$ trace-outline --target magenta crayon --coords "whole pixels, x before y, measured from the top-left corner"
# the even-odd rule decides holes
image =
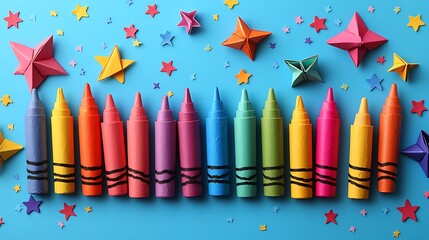
[[[184,99],[179,114],[178,126],[179,144],[180,165],[182,186],[182,194],[186,197],[194,197],[202,195],[201,170],[201,160],[200,137],[200,122],[190,95],[189,89],[186,87]]]
[[[131,110],[130,116],[127,122],[127,136],[128,170],[128,185],[129,197],[136,198],[149,197],[149,125],[145,110],[142,104],[141,96],[138,91],[135,96],[134,104]]]
[[[157,119],[155,122],[155,187],[156,197],[166,198],[166,197],[175,197],[176,161],[176,136],[177,124],[173,117],[172,111],[170,109],[167,96],[163,96],[160,110],[158,112]]]
[[[339,139],[339,135],[340,121],[336,104],[334,100],[332,88],[329,88],[325,101],[323,103],[317,122],[316,145],[316,167],[315,171],[316,179],[315,189],[316,187],[316,197],[335,197],[336,193],[336,182],[337,174]]]
[[[105,108],[103,114],[103,121],[101,124],[102,139],[104,152],[105,166],[108,194],[114,196],[126,195],[128,191],[127,171],[127,167],[125,147],[123,123],[120,118],[120,116],[112,97],[109,93],[107,96]]]

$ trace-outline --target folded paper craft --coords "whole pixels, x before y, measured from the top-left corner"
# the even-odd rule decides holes
[[[124,70],[129,66],[134,63],[134,60],[122,59],[117,45],[115,45],[110,56],[95,56],[95,58],[103,68],[98,78],[98,81],[102,81],[102,80],[112,76],[118,81],[122,84],[125,82],[125,74]]]
[[[421,130],[418,138],[416,144],[414,144],[402,150],[401,153],[413,159],[419,163],[427,178],[428,177],[429,179],[429,154],[428,156],[429,151],[429,147],[428,143],[429,137],[428,133],[425,131]]]
[[[22,149],[24,147],[14,142],[4,138],[2,133],[0,130],[0,165],[1,167],[2,163],[11,157]]]
[[[408,72],[413,68],[418,66],[420,64],[414,63],[409,63],[407,62],[397,54],[395,53],[393,53],[393,64],[391,68],[387,70],[389,71],[387,72],[394,72],[398,73],[401,78],[406,82],[408,81]]]
[[[182,27],[184,27],[186,30],[187,34],[190,34],[194,26],[195,27],[199,27],[201,26],[199,22],[195,19],[195,16],[197,12],[198,11],[194,10],[190,12],[185,12],[181,10],[180,12],[181,20],[178,24],[177,26]]]
[[[324,82],[317,69],[318,55],[313,56],[300,61],[296,60],[285,60],[285,62],[288,66],[292,72],[292,87],[294,87],[301,83],[301,82],[308,81]]]

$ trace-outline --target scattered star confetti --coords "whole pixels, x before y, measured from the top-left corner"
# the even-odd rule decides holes
[[[339,18],[338,18],[334,20],[334,24],[338,26],[340,26],[342,22],[343,21]]]
[[[83,76],[85,75],[86,71],[82,68],[80,71],[80,75]]]
[[[296,24],[300,24],[304,22],[304,20],[300,17],[302,16],[297,16],[299,17],[295,17],[295,22]]]
[[[168,97],[170,98],[174,95],[173,90],[172,92],[171,90],[167,92]]]
[[[235,218],[229,217],[228,217],[226,221],[229,223],[233,223],[234,219]]]
[[[22,211],[22,206],[20,205],[16,205],[15,210],[15,211],[20,212]]]
[[[77,52],[82,52],[82,45],[77,45],[75,49]]]
[[[2,98],[0,100],[4,106],[8,106],[9,104],[13,103],[12,99],[11,99],[9,94],[4,94]]]
[[[17,194],[20,190],[21,192],[21,186],[17,184],[15,185],[14,185],[13,189]]]
[[[370,91],[372,91],[376,88],[380,90],[381,92],[383,89],[381,83],[384,79],[382,79],[378,78],[376,74],[375,75],[374,73],[370,79],[366,79],[366,80],[370,85]]]
[[[164,72],[168,74],[168,76],[171,76],[172,71],[176,71],[177,70],[173,65],[173,61],[168,61],[170,62],[162,62],[162,66],[163,66],[161,70],[160,71],[160,72]]]
[[[385,56],[380,56],[378,57],[376,62],[381,64],[382,66],[384,63],[385,61],[386,63]]]
[[[105,24],[111,24],[112,22],[112,21],[111,17],[107,17],[109,18],[106,18],[105,22],[107,23]]]
[[[4,223],[5,225],[5,223],[2,218],[1,216],[0,219],[0,228]]]
[[[368,7],[368,12],[373,13],[374,13],[375,9],[372,5]]]
[[[226,68],[230,67],[230,65],[229,61],[225,61],[227,62],[224,62],[224,68]]]
[[[130,7],[133,3],[133,0],[127,0],[128,7],[129,5]]]
[[[219,14],[213,14],[213,19],[214,21],[218,21],[219,19]]]
[[[27,212],[26,210],[27,215],[31,214],[33,211],[39,213],[40,213],[40,205],[41,205],[43,201],[36,201],[32,195],[30,195],[30,197],[28,201],[27,202],[23,202],[23,203],[27,208]]]
[[[366,216],[367,214],[367,213],[366,209],[362,209],[361,211],[360,209],[360,213],[362,216]]]
[[[153,89],[160,89],[160,83],[158,83],[160,82],[156,83],[154,81],[153,86],[154,84]]]
[[[30,20],[31,21],[36,22],[36,15],[35,14],[31,14],[29,18]]]
[[[58,29],[56,32],[58,36],[63,36],[64,35],[64,31],[62,29]]]
[[[136,38],[133,42],[133,46],[136,47],[141,47],[139,46],[143,43],[141,42],[137,39]]]
[[[106,43],[104,43],[100,46],[104,49],[106,49],[108,47]]]
[[[53,10],[50,11],[50,16],[55,17],[57,17],[58,14],[57,11]]]
[[[266,231],[267,230],[267,226],[264,224],[265,225],[260,225],[259,228],[260,231]]]
[[[63,204],[64,208],[60,210],[59,209],[59,213],[65,214],[64,215],[67,222],[69,218],[71,216],[78,216],[74,213],[73,209],[75,208],[75,205],[69,205],[65,203]]]
[[[238,85],[241,85],[243,83],[248,84],[249,80],[249,78],[253,75],[244,71],[246,70],[243,69],[242,68],[238,74],[235,74],[236,79],[237,77]]]
[[[88,8],[88,6],[81,6],[78,4],[76,4],[76,8],[70,12],[72,13],[72,14],[76,16],[77,20],[80,21],[82,17],[88,18],[89,16],[87,12]]]
[[[349,229],[349,232],[355,233],[356,229],[356,227],[355,226],[351,226]]]
[[[343,83],[340,88],[341,88],[345,91],[347,91],[349,87],[348,84],[344,83]]]
[[[315,15],[314,20],[310,25],[311,27],[315,28],[315,29],[317,33],[321,30],[325,30],[327,29],[325,25],[326,18],[319,18],[316,16]]]
[[[424,104],[424,100],[416,101],[412,100],[413,109],[412,107],[411,112],[411,113],[415,113],[419,115],[420,116],[422,116],[423,111],[427,111],[427,108],[422,104]]]
[[[383,208],[382,210],[384,214],[388,214],[390,210],[388,209],[390,208]]]
[[[65,225],[64,224],[62,221],[58,221],[58,223],[57,224],[60,229],[64,228]]]
[[[21,22],[23,22],[24,21],[20,18],[19,17],[20,12],[12,13],[9,9],[9,14],[8,16],[3,18],[8,24],[7,23],[7,27],[8,29],[13,26],[16,28],[19,28],[18,24]]]
[[[269,43],[269,48],[274,49],[276,48],[276,43]]]
[[[92,207],[91,206],[87,206],[86,208],[85,206],[85,211],[88,213],[92,212]]]
[[[196,74],[197,73],[193,73],[190,78],[192,80],[196,80],[197,79]]]
[[[70,66],[75,67],[77,63],[74,59],[72,60],[70,60],[69,63]]]
[[[332,10],[331,6],[329,5],[325,7],[325,11],[326,13],[330,13]]]
[[[209,52],[213,49],[212,48],[210,44],[209,44],[203,49],[207,52]]]
[[[234,6],[239,4],[240,3],[236,0],[225,0],[224,3],[224,5],[227,5],[229,9],[233,9]]]
[[[277,62],[273,62],[272,66],[274,69],[278,69],[279,65]]]
[[[157,4],[152,4],[154,5],[148,5],[148,8],[146,12],[144,13],[150,15],[151,15],[152,18],[154,18],[156,14],[157,14],[161,13],[157,10]]]
[[[336,213],[334,213],[332,209],[327,213],[325,213],[326,219],[325,225],[326,224],[327,224],[331,222],[335,224],[337,224],[336,219],[336,217],[339,215]]]
[[[421,26],[425,26],[425,23],[421,20],[421,16],[419,13],[417,16],[413,17],[414,16],[409,16],[409,23],[407,25],[408,27],[412,27],[413,28],[415,32],[417,32]]]
[[[306,38],[305,37],[305,42],[303,43],[309,44],[309,45],[313,42],[310,37]]]
[[[16,180],[19,180],[19,176],[20,175],[16,174],[14,176],[13,174],[13,178]]]
[[[161,46],[164,46],[168,44],[168,45],[173,46],[172,41],[172,40],[174,36],[168,31],[166,31],[165,34],[160,34],[160,36],[162,39]]]
[[[427,192],[424,193],[425,198],[429,198],[429,191]]]
[[[12,123],[7,125],[7,129],[13,131],[14,129],[14,124]]]
[[[278,206],[274,206],[273,209],[274,212],[277,213],[279,212],[280,208]]]
[[[402,222],[406,221],[409,217],[410,218],[415,221],[417,221],[417,217],[416,217],[415,213],[419,208],[419,206],[413,206],[411,205],[409,200],[407,198],[404,205],[405,206],[399,207],[396,208],[401,212],[402,216]]]
[[[284,26],[283,29],[283,33],[290,33],[290,27]]]
[[[123,28],[126,33],[126,38],[136,38],[136,34],[138,31],[138,29],[134,27],[134,24],[131,24],[130,27],[126,28],[128,27],[125,27]]]
[[[393,233],[393,237],[399,238],[400,232],[397,230],[396,229]]]
[[[393,10],[395,14],[398,14],[401,10],[399,6],[396,6]]]

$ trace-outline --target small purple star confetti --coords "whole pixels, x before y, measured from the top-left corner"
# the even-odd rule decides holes
[[[306,38],[305,37],[305,42],[303,43],[310,44],[313,42],[310,37]]]
[[[153,86],[154,84],[153,89],[160,89],[160,83],[158,83],[160,82],[156,83],[154,81]]]
[[[272,49],[275,49],[276,47],[276,43],[269,43],[269,47]]]
[[[40,206],[43,201],[36,201],[32,195],[30,195],[30,197],[28,201],[23,203],[27,208],[27,209],[26,213],[29,214],[33,212],[33,211],[39,213],[40,213]]]

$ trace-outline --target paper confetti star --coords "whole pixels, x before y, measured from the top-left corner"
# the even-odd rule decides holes
[[[108,47],[106,43],[105,42],[100,46],[104,49],[106,49]]]
[[[50,11],[50,16],[55,17],[57,17],[58,14],[57,11],[53,10]]]
[[[288,66],[289,68],[292,72],[292,82],[291,86],[294,87],[303,82],[310,81],[319,82],[323,82],[323,80],[318,71],[317,67],[318,59],[318,55],[317,55],[306,58],[300,61],[296,60],[285,60],[285,62]]]
[[[173,90],[172,92],[171,90],[167,92],[167,96],[170,98],[174,95]]]
[[[33,211],[39,213],[40,213],[40,208],[39,208],[43,201],[36,201],[32,195],[30,195],[30,197],[28,201],[27,202],[23,202],[23,203],[27,208],[27,212],[26,210],[27,215],[32,213]]]
[[[367,51],[374,49],[388,41],[385,38],[369,30],[364,22],[357,12],[353,16],[346,30],[331,38],[326,42],[329,44],[340,49],[348,51],[351,58],[356,67],[358,67],[365,55]]]
[[[161,13],[157,10],[157,4],[152,4],[154,5],[148,5],[148,8],[146,12],[144,13],[150,15],[151,15],[152,18],[154,18],[156,14],[157,14]]]
[[[325,213],[326,219],[325,225],[326,224],[327,224],[331,222],[335,224],[337,224],[336,219],[336,217],[339,215],[336,213],[334,213],[332,209],[327,213]]]
[[[235,218],[229,217],[228,217],[226,221],[229,223],[233,223],[234,219]]]
[[[136,38],[136,34],[138,31],[138,29],[134,27],[134,24],[131,24],[130,27],[126,28],[128,27],[125,27],[123,28],[126,33],[126,38],[131,38],[129,37]]]
[[[270,35],[271,35],[271,32],[250,29],[246,23],[239,16],[238,18],[235,32],[226,40],[221,45],[233,48],[243,51],[253,62],[255,57],[256,49],[258,43]]]
[[[238,85],[244,84],[242,83],[248,84],[249,80],[249,78],[253,75],[244,71],[246,70],[243,69],[242,68],[238,74],[235,74],[236,79],[237,77]]]
[[[315,28],[315,29],[317,33],[322,29],[326,30],[327,29],[325,25],[326,18],[319,18],[316,16],[315,15],[314,20],[310,25],[311,27]]]
[[[355,233],[356,229],[356,227],[355,226],[351,226],[349,229],[349,232]]]
[[[189,35],[194,27],[199,27],[201,26],[199,22],[195,19],[195,16],[197,12],[198,11],[194,10],[190,12],[185,12],[181,10],[180,12],[181,20],[177,25],[177,26],[186,28],[187,35],[188,33]]]
[[[373,13],[374,13],[375,9],[372,5],[368,7],[368,12]]]
[[[65,214],[64,215],[67,222],[69,218],[71,216],[77,216],[74,212],[75,205],[69,205],[65,203],[63,204],[64,208],[60,210],[59,209],[59,213]]]
[[[177,70],[173,65],[173,61],[165,62],[162,61],[162,70],[161,68],[160,72],[164,72],[168,74],[168,76],[171,76],[172,71],[176,71]]]
[[[78,52],[82,52],[82,45],[77,45],[79,46],[76,46],[75,50]]]
[[[133,3],[133,0],[127,0],[128,7],[129,5],[130,7]]]
[[[331,6],[329,5],[325,7],[325,11],[326,13],[330,13],[332,10]]]
[[[4,138],[4,137],[1,131],[0,132],[0,164],[10,158],[18,152],[23,149],[23,146],[20,145],[14,142]]]
[[[384,214],[388,214],[389,210],[390,212],[389,208],[383,208],[382,210]]]
[[[212,50],[212,48],[210,44],[209,44],[203,49],[207,52],[208,52]]]
[[[85,75],[86,71],[82,68],[80,71],[80,75],[83,76]]]
[[[269,43],[269,48],[274,49],[276,48],[276,43]]]
[[[401,150],[401,153],[411,158],[419,163],[427,178],[428,177],[429,179],[429,137],[428,133],[422,130],[421,130],[416,143]]]
[[[154,81],[153,86],[154,84],[153,89],[160,89],[160,83],[158,83],[160,82],[156,83]]]
[[[224,67],[225,69],[230,67],[230,65],[229,61],[225,61],[227,62],[224,62]]]
[[[14,129],[14,124],[12,123],[7,125],[7,129],[13,131]]]
[[[192,80],[196,80],[197,79],[196,74],[197,73],[193,73],[190,78]]]
[[[137,39],[136,38],[133,42],[133,46],[136,47],[141,47],[139,46],[143,43],[141,42]]]
[[[366,209],[362,209],[361,211],[360,209],[360,213],[362,216],[366,216],[367,214],[367,213]]]
[[[429,192],[425,192],[424,194],[425,198],[429,198]]]
[[[398,14],[401,10],[399,6],[396,6],[393,10],[395,14]]]
[[[275,70],[276,69],[279,67],[279,64],[276,62],[273,62],[272,66]]]
[[[75,67],[77,63],[75,60],[70,60],[69,63],[70,66]]]
[[[411,27],[413,28],[415,32],[417,32],[421,26],[425,26],[425,23],[421,20],[421,16],[419,13],[417,16],[413,17],[414,16],[409,16],[409,24],[408,22],[407,27]]]
[[[393,237],[399,238],[400,232],[397,230],[396,229],[393,233]]]
[[[36,22],[36,15],[35,14],[31,14],[29,18],[30,20],[31,21]]]
[[[17,25],[21,22],[23,22],[24,21],[20,18],[19,17],[20,12],[12,13],[9,9],[9,14],[8,16],[3,18],[8,24],[7,23],[7,27],[8,29],[13,26],[16,28],[20,27]]]
[[[213,19],[214,21],[218,21],[219,19],[219,14],[213,14]]]
[[[267,229],[267,225],[263,224],[265,225],[260,225],[259,228],[260,231],[266,231]]]
[[[112,22],[112,21],[111,17],[107,17],[109,18],[106,18],[105,23],[107,24],[111,24]]]
[[[0,217],[0,227],[4,224],[6,223],[4,222],[2,217]]]
[[[342,20],[338,18],[334,20],[334,24],[338,26],[340,26],[342,22]]]
[[[229,9],[233,9],[234,6],[239,4],[240,3],[236,0],[225,0],[224,3],[224,5],[227,5]]]
[[[87,12],[88,8],[88,6],[81,6],[78,4],[76,4],[76,8],[70,12],[72,13],[72,14],[76,16],[77,20],[80,21],[82,17],[88,18],[89,16]]]
[[[15,211],[20,212],[22,211],[22,206],[20,205],[16,205],[15,210]]]
[[[312,42],[313,44],[313,42],[310,37],[306,38],[305,37],[305,42],[303,42],[310,45]]]
[[[12,99],[11,99],[9,94],[4,94],[2,98],[1,97],[0,101],[4,106],[8,106],[9,104],[13,103]]]
[[[427,108],[422,104],[424,104],[424,100],[416,101],[412,100],[413,109],[412,107],[411,112],[411,113],[415,113],[419,115],[420,116],[422,116],[423,111],[427,111]]]
[[[283,29],[283,33],[290,33],[290,27],[284,26]]]
[[[384,63],[385,61],[386,63],[385,56],[380,56],[378,57],[376,62],[381,64],[382,66]]]
[[[64,35],[64,31],[62,29],[58,29],[56,32],[58,36],[63,36]]]
[[[349,87],[348,84],[344,83],[343,83],[340,88],[341,88],[345,91],[347,91]]]
[[[304,21],[301,16],[297,16],[296,18],[295,16],[295,22],[296,24],[300,24],[304,22]]]
[[[418,66],[420,64],[414,63],[409,63],[407,62],[397,54],[395,53],[393,53],[393,64],[391,68],[387,70],[389,71],[387,72],[394,72],[398,73],[403,80],[403,81],[407,82],[408,80],[408,74],[411,69]]]
[[[13,177],[15,180],[19,180],[19,174],[14,174]]]
[[[21,191],[21,186],[17,184],[15,186],[14,184],[13,190],[16,192],[14,193],[19,193],[17,192]]]
[[[168,44],[168,45],[173,46],[172,41],[172,40],[174,36],[168,31],[166,31],[165,34],[160,34],[160,36],[162,39],[161,46],[164,46]]]
[[[135,60],[123,59],[122,59],[117,45],[116,44],[110,55],[111,56],[95,56],[95,58],[102,67],[103,67],[98,78],[98,81],[102,81],[102,80],[112,76],[118,81],[122,84],[125,82],[125,69],[135,62],[133,61]]]
[[[369,89],[371,90],[369,91],[372,91],[376,88],[380,90],[381,92],[383,89],[383,88],[381,84],[381,82],[385,79],[382,79],[378,78],[376,74],[373,74],[371,78],[370,79],[366,79],[366,80],[370,85]]]
[[[410,218],[415,221],[417,221],[417,219],[415,213],[419,208],[419,206],[413,206],[411,205],[409,200],[407,198],[405,204],[405,205],[401,207],[397,207],[397,209],[401,212],[402,216],[402,222],[406,221],[409,217]]]
[[[58,223],[57,224],[60,229],[64,228],[65,225],[64,224],[62,221],[58,221]]]
[[[92,207],[91,206],[87,206],[86,208],[85,206],[85,211],[88,213],[92,212]]]
[[[273,209],[274,212],[277,213],[279,212],[280,208],[278,206],[274,206]]]

